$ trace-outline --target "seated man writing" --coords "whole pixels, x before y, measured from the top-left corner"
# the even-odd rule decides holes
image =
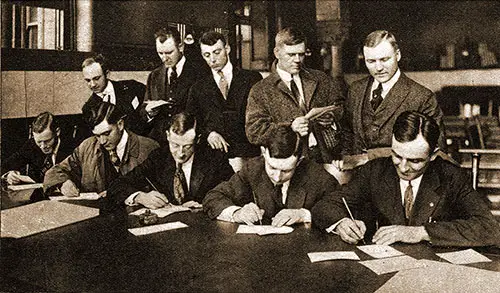
[[[220,184],[208,193],[203,202],[203,206],[209,217],[221,220],[241,223],[252,224],[262,220],[275,226],[291,225],[295,223],[310,222],[311,216],[309,211],[315,203],[325,195],[335,189],[338,185],[337,181],[320,165],[306,158],[300,159],[302,145],[298,135],[288,126],[281,126],[276,129],[265,145],[261,147],[262,156],[254,158],[243,164],[243,168],[228,181]]]
[[[27,141],[18,151],[2,162],[2,178],[6,179],[8,185],[27,183],[42,182],[45,174],[53,165],[61,161],[73,151],[72,144],[60,140],[60,128],[53,114],[45,112],[38,115],[32,123],[32,138]],[[21,175],[21,171],[25,171],[27,166],[27,172],[25,172],[29,178]]]
[[[109,103],[104,102],[87,113],[88,117],[84,117],[93,128],[93,136],[85,140],[64,160],[47,171],[44,180],[44,190],[49,190],[60,185],[60,192],[67,196],[78,196],[80,192],[96,192],[100,193],[107,190],[109,184],[121,174],[125,174],[144,161],[150,152],[159,147],[158,143],[151,139],[137,135],[125,129],[124,124],[125,115],[121,108]]]
[[[139,205],[154,209],[163,207],[170,203],[177,205],[188,203],[189,206],[196,206],[200,204],[208,191],[221,182],[229,179],[234,172],[232,168],[221,152],[198,146],[199,137],[194,116],[182,112],[174,115],[170,121],[166,135],[169,148],[163,147],[151,153],[145,162],[126,175],[115,180],[108,190],[108,199],[115,206],[126,204],[130,206]],[[141,190],[152,190],[147,193]]]
[[[485,201],[471,186],[469,176],[458,167],[436,156],[438,139],[440,134],[439,125],[429,116],[413,111],[402,112],[393,126],[392,157],[376,159],[359,168],[350,182],[339,190],[324,198],[312,209],[312,216],[315,224],[322,229],[339,234],[342,239],[350,244],[370,236],[365,236],[367,225],[379,226],[372,239],[375,244],[388,245],[396,242],[413,243],[427,241],[436,246],[484,246],[500,244],[500,230]],[[364,203],[369,203],[374,214],[370,218],[374,219],[366,223],[360,220],[351,220],[343,201],[343,197],[354,214],[360,210]]]

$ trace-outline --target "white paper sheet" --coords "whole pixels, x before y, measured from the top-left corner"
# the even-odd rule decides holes
[[[240,225],[235,233],[240,234],[256,234],[260,235],[279,234],[286,234],[290,233],[294,230],[293,228],[288,226],[276,227],[269,225]]]
[[[404,255],[405,254],[401,252],[388,245],[365,245],[361,246],[356,247],[365,253],[375,258],[384,258],[398,256]]]
[[[58,201],[63,200],[97,200],[100,198],[99,194],[94,192],[89,192],[91,193],[80,193],[79,196],[75,197],[63,196],[49,196],[49,199],[52,200]]]
[[[362,261],[360,263],[374,272],[378,275],[399,271],[404,270],[412,269],[422,267],[424,266],[424,264],[413,258],[404,254],[403,256],[393,257],[387,258]]]
[[[446,260],[451,263],[456,264],[465,264],[481,262],[490,262],[492,261],[488,258],[479,253],[472,249],[466,249],[468,250],[463,250],[459,251],[443,253],[436,253],[438,256]]]
[[[360,260],[358,256],[355,252],[351,251],[329,251],[325,252],[314,252],[308,253],[308,257],[309,257],[312,263],[317,262],[331,260]]]
[[[127,230],[136,236],[146,235],[148,234],[160,232],[170,230],[188,227],[189,226],[179,221],[175,222],[172,222],[156,225],[147,226],[135,228],[131,228]]]
[[[34,184],[30,184],[14,185],[8,185],[8,189],[15,191],[31,189],[42,188],[43,186],[43,184],[41,183],[32,183]]]
[[[149,209],[150,211],[155,214],[159,217],[162,218],[174,213],[188,211],[192,210],[190,208],[178,205],[168,205],[164,207],[157,209]],[[146,208],[142,208],[140,209],[130,213],[130,215],[137,215],[137,216],[144,213],[148,209]]]

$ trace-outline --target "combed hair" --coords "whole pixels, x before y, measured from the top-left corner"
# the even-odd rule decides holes
[[[196,120],[195,116],[184,112],[180,112],[182,113],[175,114],[171,119],[167,129],[166,128],[167,133],[170,130],[174,133],[178,135],[184,135],[187,131],[194,128],[196,133]]]
[[[201,37],[199,41],[200,44],[209,45],[207,46],[212,46],[218,42],[218,40],[221,40],[224,46],[228,43],[227,42],[226,39],[224,35],[218,32],[214,31],[207,31],[209,32],[205,32]]]
[[[119,120],[124,119],[126,115],[122,109],[122,108],[107,102],[102,102],[84,113],[84,119],[92,128],[104,121],[106,121],[110,124],[117,124]]]
[[[392,45],[395,50],[399,50],[399,46],[395,37],[393,34],[386,30],[376,30],[369,34],[366,38],[364,44],[365,47],[369,47],[371,48],[375,47],[381,43],[383,41],[387,41]]]
[[[177,45],[181,44],[181,39],[180,34],[178,30],[174,28],[161,28],[155,32],[155,39],[159,39],[161,43],[165,42],[168,38],[173,38],[175,45]]]
[[[96,63],[100,64],[102,70],[105,75],[109,70],[106,60],[106,58],[101,54],[97,54],[93,56],[86,59],[82,62],[82,69],[92,64]]]
[[[302,150],[302,146],[301,141],[299,135],[292,130],[290,126],[281,125],[277,128],[270,137],[264,147],[268,149],[270,157],[275,158],[287,158],[293,155],[298,156]]]
[[[396,140],[403,143],[412,141],[416,139],[420,133],[429,145],[431,152],[436,148],[440,134],[440,130],[438,125],[434,119],[426,115],[416,111],[405,111],[398,116],[393,127],[393,133]]]
[[[58,130],[59,126],[53,114],[49,112],[43,112],[38,115],[32,123],[32,131],[35,133],[40,133],[47,129],[47,128],[51,130],[54,133]]]
[[[296,28],[292,27],[288,27],[283,29],[278,32],[275,38],[275,47],[278,48],[283,47],[283,45],[287,45],[289,46],[307,42],[305,36],[302,31]]]

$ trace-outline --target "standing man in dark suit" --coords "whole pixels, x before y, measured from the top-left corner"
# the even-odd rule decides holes
[[[230,47],[223,35],[213,30],[204,34],[200,39],[201,54],[211,69],[212,74],[195,83],[191,88],[187,111],[195,114],[202,130],[202,135],[211,147],[226,153],[229,158],[229,162],[235,171],[240,170],[244,159],[257,156],[261,153],[258,147],[249,143],[245,133],[245,116],[248,94],[252,86],[262,78],[259,73],[241,69],[235,68],[229,59]]]
[[[166,132],[168,146],[152,152],[146,161],[126,175],[115,180],[108,191],[108,198],[113,206],[119,206],[125,204],[130,206],[139,205],[154,209],[162,207],[169,203],[178,204],[198,205],[201,203],[207,192],[221,182],[230,178],[233,173],[232,168],[220,152],[216,152],[208,148],[201,148],[197,145],[199,138],[197,131],[196,120],[194,116],[182,112],[173,116]],[[153,190],[148,192],[142,190]]]
[[[47,170],[64,159],[73,151],[73,144],[66,141],[62,141],[60,137],[61,130],[53,114],[45,112],[38,115],[32,123],[32,138],[27,141],[18,151],[2,162],[2,178],[6,180],[9,185],[16,184],[20,184],[24,182],[20,176],[23,171],[28,170],[26,174],[35,182],[41,183]]]
[[[164,28],[159,30],[155,33],[156,47],[157,52],[163,64],[152,71],[148,76],[145,102],[140,111],[143,121],[147,123],[148,136],[158,141],[162,146],[167,144],[165,136],[166,126],[169,122],[172,116],[185,110],[188,97],[188,92],[191,87],[206,70],[206,67],[201,68],[197,67],[183,55],[184,44],[178,31],[172,28]],[[162,100],[165,103],[157,103]]]
[[[320,201],[312,210],[313,221],[319,227],[338,234],[346,242],[355,243],[364,238],[367,225],[379,226],[372,239],[376,244],[389,245],[396,242],[415,243],[426,241],[437,246],[483,246],[500,244],[500,226],[491,213],[486,202],[472,187],[469,176],[458,167],[436,156],[437,144],[440,133],[437,123],[428,116],[412,110],[401,114],[394,123],[392,142],[392,157],[375,159],[362,166],[347,185]],[[351,220],[342,199],[343,197],[355,215],[365,203],[370,203],[373,211],[372,219],[366,223],[360,220]]]
[[[68,196],[78,196],[80,192],[98,192],[104,196],[109,184],[121,174],[126,174],[145,160],[150,152],[159,147],[158,143],[151,139],[137,135],[125,128],[124,120],[125,114],[120,107],[106,102],[102,102],[97,108],[93,108],[86,114],[90,115],[85,118],[92,127],[94,135],[85,140],[64,160],[47,171],[44,180],[44,190],[49,191],[59,187],[62,194]]]
[[[204,208],[210,218],[216,218],[220,220],[250,224],[254,223],[263,219],[265,223],[270,223],[275,226],[291,225],[295,223],[311,222],[310,210],[317,201],[337,187],[338,183],[334,177],[327,173],[321,165],[301,156],[301,141],[298,134],[292,131],[289,126],[281,126],[273,130],[273,134],[261,148],[263,156],[254,158],[245,162],[241,171],[232,176],[230,180],[220,184],[208,193],[203,203]]]
[[[249,94],[246,116],[246,133],[250,142],[257,145],[261,145],[268,140],[276,128],[282,125],[288,125],[307,142],[305,146],[309,156],[322,163],[330,163],[335,156],[339,154],[335,144],[328,148],[323,146],[325,140],[322,134],[335,129],[343,111],[342,107],[344,99],[340,85],[336,84],[333,79],[320,71],[303,67],[306,49],[306,40],[302,32],[294,28],[285,28],[276,35],[274,53],[277,59],[274,69],[269,76],[254,85]],[[312,108],[329,106],[340,105],[338,109],[321,116],[318,123],[311,123],[305,116]],[[332,136],[332,140],[337,139]]]
[[[444,127],[442,123],[443,113],[438,105],[436,97],[433,92],[409,78],[399,69],[398,63],[401,58],[401,53],[396,39],[392,33],[382,30],[371,32],[366,38],[363,49],[366,66],[371,76],[355,81],[350,87],[346,107],[346,119],[352,130],[354,142],[348,153],[357,154],[362,153],[369,149],[391,146],[392,128],[397,117],[404,111],[418,111],[432,117],[440,126],[441,132],[439,146],[443,149],[445,145]]]
[[[132,131],[141,134],[142,127],[139,115],[139,108],[143,102],[146,88],[143,83],[133,80],[129,80],[115,81],[108,79],[110,71],[103,55],[99,54],[95,56],[85,59],[82,64],[82,70],[83,76],[88,86],[92,91],[92,94],[81,110],[85,117],[92,108],[98,108],[102,102],[107,102],[120,107],[127,116],[125,119],[125,126]]]

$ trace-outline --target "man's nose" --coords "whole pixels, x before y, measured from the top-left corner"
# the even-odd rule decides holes
[[[107,141],[106,137],[102,136],[98,136],[100,137],[98,139],[100,144],[103,145],[107,142]]]
[[[400,164],[399,165],[400,170],[403,172],[409,171],[408,170],[409,168],[407,160],[403,160],[405,159],[401,160]]]
[[[379,71],[383,70],[383,67],[382,62],[378,61],[376,61],[375,66],[376,70]]]

